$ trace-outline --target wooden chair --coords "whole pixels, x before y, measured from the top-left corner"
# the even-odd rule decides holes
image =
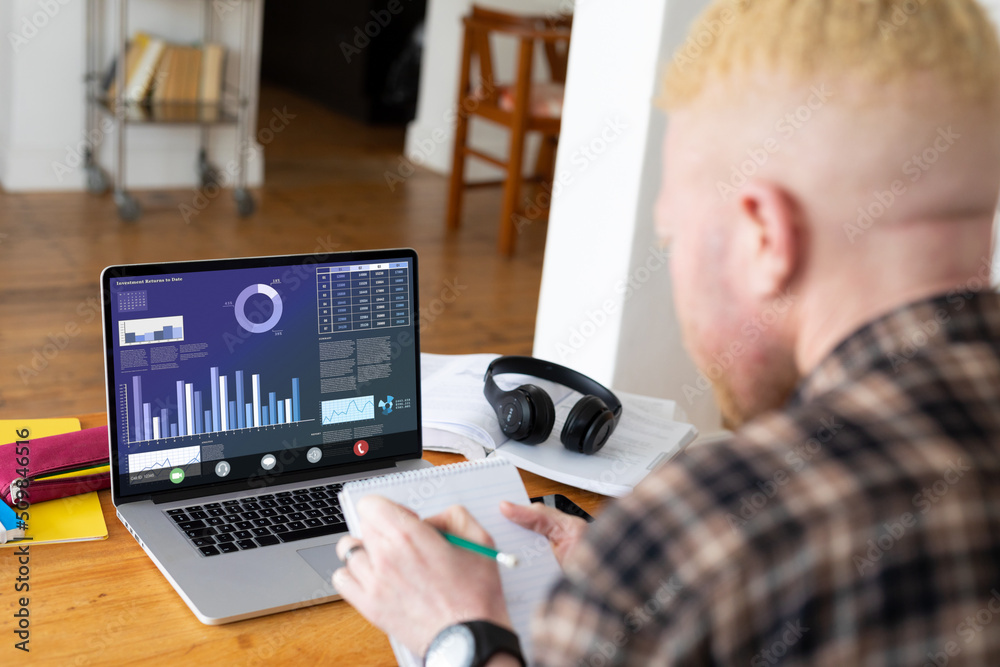
[[[572,17],[522,16],[508,14],[473,5],[471,13],[463,19],[465,26],[447,220],[449,229],[457,229],[461,222],[466,157],[475,157],[506,170],[499,228],[498,250],[502,255],[513,255],[520,217],[518,202],[521,193],[525,140],[527,132],[539,132],[543,137],[535,168],[536,175],[526,180],[550,183],[545,205],[537,207],[543,211],[548,210],[559,133]],[[467,146],[470,116],[479,116],[509,129],[509,153],[506,161]],[[491,40],[501,35],[513,37],[518,43],[516,79],[507,85],[496,82]],[[551,80],[543,83],[532,81],[535,44],[542,45]],[[474,59],[479,63],[479,83],[475,87],[471,79]]]

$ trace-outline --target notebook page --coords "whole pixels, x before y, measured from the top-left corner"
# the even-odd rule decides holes
[[[436,514],[455,504],[464,505],[493,538],[499,551],[516,554],[520,563],[515,569],[500,567],[504,595],[515,632],[519,635],[525,656],[531,655],[530,623],[535,607],[542,602],[561,571],[546,539],[507,520],[499,511],[499,502],[503,500],[526,505],[529,499],[517,469],[505,460],[489,459],[392,474],[370,480],[345,484],[340,500],[351,535],[361,537],[355,505],[360,498],[372,494],[381,495],[410,508],[422,518]],[[401,665],[421,665],[421,660],[411,654],[404,656],[398,643],[392,642]]]

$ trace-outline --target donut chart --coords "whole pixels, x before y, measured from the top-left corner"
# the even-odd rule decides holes
[[[260,284],[255,284],[247,287],[240,294],[235,303],[235,315],[240,326],[251,333],[262,333],[271,330],[278,322],[282,314],[282,301],[277,291],[268,285]],[[261,323],[254,323],[247,317],[245,309],[248,299],[255,294],[262,294],[271,299],[273,306],[273,312],[267,320]]]

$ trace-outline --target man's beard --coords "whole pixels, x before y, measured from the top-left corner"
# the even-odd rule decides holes
[[[731,430],[737,430],[747,423],[768,412],[780,409],[785,405],[800,380],[799,374],[792,360],[789,358],[783,362],[778,360],[762,369],[760,374],[747,385],[753,388],[742,397],[734,389],[731,377],[724,375],[712,381],[713,391],[722,413],[724,427]]]

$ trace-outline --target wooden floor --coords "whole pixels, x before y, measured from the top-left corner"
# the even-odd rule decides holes
[[[285,108],[297,117],[266,146],[266,184],[255,194],[259,209],[251,219],[239,219],[228,191],[186,223],[178,207],[193,200],[194,190],[137,193],[145,211],[140,222],[121,223],[110,196],[95,197],[86,193],[0,194],[0,418],[51,417],[106,409],[98,280],[101,269],[110,264],[206,258],[406,246],[416,248],[421,258],[420,298],[424,322],[423,351],[445,353],[530,353],[533,334],[545,237],[545,224],[530,225],[519,238],[517,255],[511,259],[499,258],[495,248],[501,191],[495,187],[468,190],[464,228],[453,234],[444,229],[447,180],[441,176],[420,170],[391,192],[384,173],[398,169],[403,143],[402,128],[372,128],[341,118],[302,98],[281,90],[264,88],[261,101],[262,124],[270,120],[272,107]],[[460,294],[451,300],[451,288]]]

